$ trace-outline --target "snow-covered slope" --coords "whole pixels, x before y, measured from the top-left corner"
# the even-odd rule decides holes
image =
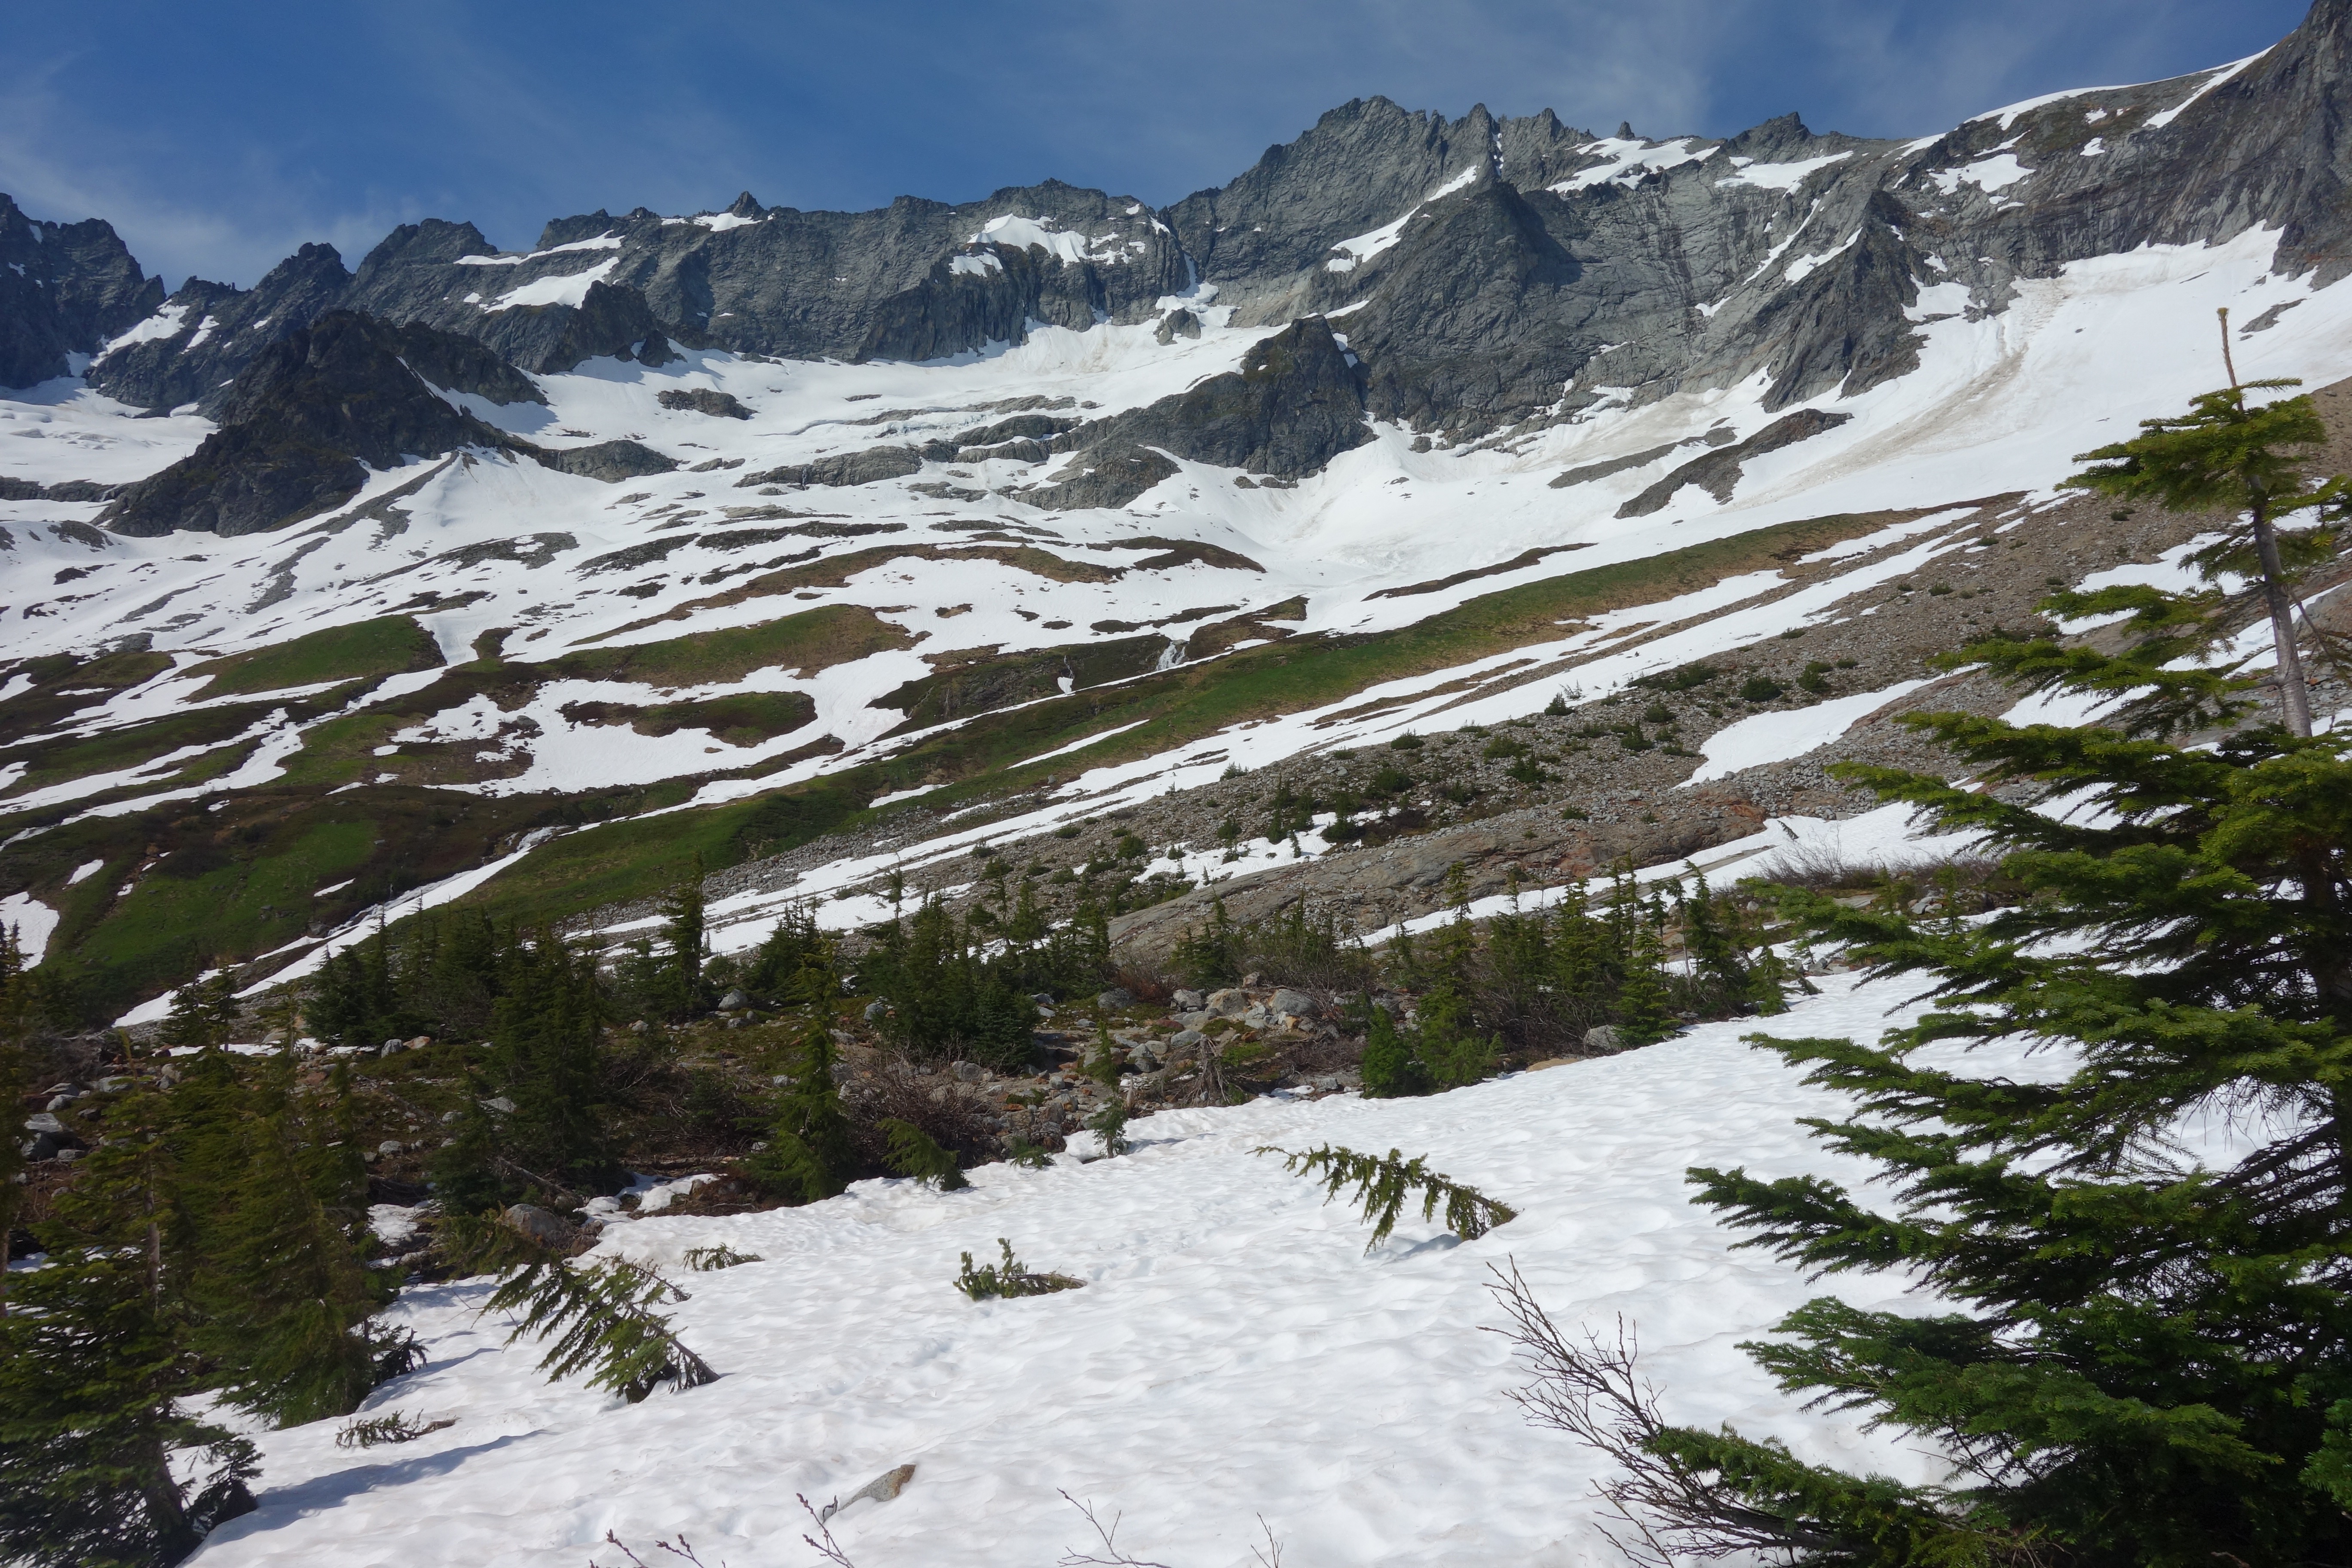
[[[804,839],[856,810],[1003,778],[1051,792],[1018,820],[1039,827],[1312,750],[1535,711],[1565,688],[1590,700],[1651,671],[1867,614],[1853,595],[1954,560],[1987,533],[2053,558],[2071,552],[2039,511],[2074,458],[2222,380],[2213,312],[2227,309],[2239,374],[2335,383],[2352,368],[2352,300],[2322,232],[2329,158],[2286,154],[2335,134],[2328,62],[2352,54],[2352,0],[2327,0],[2275,51],[2190,79],[2035,100],[1907,144],[1815,135],[1790,117],[1725,142],[1588,136],[1553,120],[1435,121],[1375,100],[1337,110],[1280,157],[1165,212],[1059,185],[1009,190],[965,208],[921,205],[887,243],[871,215],[794,215],[744,200],[724,215],[559,219],[531,252],[499,256],[468,225],[404,226],[354,273],[314,246],[236,298],[175,298],[101,343],[93,367],[0,399],[0,891],[41,901],[77,952],[105,927],[109,994],[152,996],[205,959],[318,960],[331,931],[548,864],[550,837],[594,821],[692,838],[673,818],[836,788],[824,811],[729,826],[725,858]],[[385,468],[329,461],[292,506],[269,489],[319,445],[246,383],[200,378],[293,363],[327,310],[389,311],[446,363],[383,360],[367,387],[471,434]],[[1707,577],[1699,546],[1824,517],[1839,538]],[[1101,714],[1107,700],[1183,671],[1195,696],[1240,657],[1253,697]],[[1503,616],[1496,595],[1571,581],[1610,584],[1591,612]],[[789,358],[781,300],[822,300],[837,356]],[[1265,645],[1382,654],[1287,687]],[[646,891],[646,870],[534,895],[541,916]],[[140,889],[225,856],[211,905]],[[871,273],[804,279],[817,241],[866,247]],[[99,393],[183,384],[212,386],[197,403],[143,412]],[[301,854],[251,847],[289,821],[316,826]],[[710,269],[708,307],[679,304],[692,267]],[[380,823],[373,856],[349,850],[367,804]],[[1395,650],[1465,605],[1428,653]]]
[[[1684,1168],[1704,1163],[1855,1182],[1864,1171],[1811,1147],[1793,1121],[1834,1103],[1740,1039],[1738,1023],[1700,1026],[1664,1045],[1404,1102],[1327,1100],[1163,1113],[1133,1125],[1135,1152],[1114,1161],[977,1169],[972,1191],[942,1194],[908,1181],[870,1181],[820,1205],[730,1218],[648,1217],[614,1226],[596,1252],[667,1267],[692,1297],[673,1314],[680,1336],[723,1373],[711,1386],[634,1405],[541,1378],[529,1342],[509,1349],[479,1281],[408,1290],[393,1312],[427,1338],[427,1367],[376,1391],[365,1409],[456,1424],[402,1447],[338,1451],[331,1421],[264,1435],[259,1511],[221,1528],[195,1561],[209,1568],[259,1564],[467,1562],[486,1568],[619,1568],[608,1530],[651,1559],[653,1539],[689,1539],[706,1563],[748,1568],[813,1563],[796,1492],[822,1505],[903,1464],[917,1473],[895,1501],[855,1503],[832,1526],[859,1568],[961,1563],[1045,1565],[1091,1537],[1060,1492],[1088,1501],[1138,1556],[1181,1565],[1248,1563],[1262,1516],[1295,1564],[1439,1564],[1613,1562],[1597,1529],[1596,1457],[1526,1425],[1504,1394],[1519,1382],[1486,1289],[1492,1266],[1514,1261],[1563,1326],[1633,1327],[1670,1419],[1783,1436],[1808,1457],[1922,1477],[1921,1454],[1799,1409],[1736,1349],[1818,1290],[1685,1203]],[[1410,1217],[1369,1257],[1364,1225],[1253,1148],[1330,1142],[1375,1152],[1396,1147],[1517,1207],[1519,1217],[1469,1245]],[[1876,1037],[1907,991],[1832,975],[1779,1026],[1790,1035]],[[1003,1236],[1027,1265],[1086,1279],[1083,1290],[974,1305],[952,1288],[960,1252],[992,1259]],[[1885,1277],[1844,1279],[1827,1288],[1868,1307],[1922,1312],[1934,1305]],[[719,1243],[763,1260],[704,1275],[676,1269],[685,1249]],[[1980,1054],[1967,1071],[2018,1070]]]

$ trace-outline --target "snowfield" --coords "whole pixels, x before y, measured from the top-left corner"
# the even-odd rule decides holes
[[[1806,1457],[1920,1479],[1929,1463],[1916,1449],[1801,1410],[1737,1349],[1822,1289],[1867,1306],[1923,1312],[1934,1305],[1893,1276],[1848,1278],[1817,1289],[1686,1203],[1683,1171],[1696,1163],[1858,1181],[1866,1171],[1811,1146],[1794,1119],[1835,1110],[1731,1023],[1701,1026],[1660,1047],[1515,1076],[1423,1100],[1284,1100],[1160,1114],[1133,1124],[1135,1152],[1116,1161],[978,1169],[972,1191],[942,1194],[908,1181],[868,1181],[824,1204],[734,1217],[649,1217],[614,1226],[597,1253],[673,1266],[688,1247],[722,1242],[764,1260],[714,1273],[671,1272],[693,1298],[672,1311],[680,1336],[723,1374],[713,1385],[635,1405],[540,1376],[532,1347],[504,1348],[505,1321],[479,1317],[486,1281],[411,1289],[392,1311],[426,1339],[428,1366],[378,1391],[365,1411],[456,1423],[404,1447],[339,1452],[332,1421],[263,1435],[259,1510],[221,1528],[195,1560],[209,1568],[266,1564],[620,1568],[607,1530],[654,1561],[654,1540],[688,1538],[710,1568],[814,1563],[795,1493],[823,1505],[906,1463],[917,1473],[894,1501],[857,1501],[832,1522],[859,1568],[1049,1564],[1092,1537],[1060,1491],[1092,1503],[1129,1552],[1181,1568],[1249,1564],[1262,1514],[1294,1566],[1614,1563],[1598,1526],[1595,1456],[1525,1424],[1505,1394],[1519,1381],[1486,1288],[1491,1266],[1514,1259],[1562,1326],[1633,1324],[1670,1419],[1781,1436]],[[1400,1149],[1517,1207],[1519,1217],[1472,1244],[1408,1218],[1369,1257],[1367,1225],[1254,1147]],[[1916,988],[1830,975],[1774,1031],[1875,1038]],[[991,1260],[1003,1236],[1029,1267],[1082,1276],[1085,1289],[974,1305],[951,1286],[961,1251]],[[1972,1071],[2018,1071],[2018,1060],[1979,1052]]]

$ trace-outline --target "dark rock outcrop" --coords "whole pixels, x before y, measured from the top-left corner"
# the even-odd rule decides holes
[[[737,481],[739,489],[775,485],[837,487],[857,486],[919,473],[926,457],[921,449],[901,446],[887,446],[825,456],[805,464],[791,465],[751,474]],[[953,457],[954,447],[947,447],[941,457]]]
[[[67,225],[32,220],[6,195],[0,195],[0,386],[25,387],[71,373],[70,354],[96,354],[110,341],[154,312],[164,300],[162,281],[146,276],[110,225],[97,218]]]
[[[155,535],[180,530],[238,535],[277,528],[339,504],[363,487],[368,468],[389,469],[409,457],[436,457],[465,447],[520,450],[525,445],[453,406],[413,364],[421,359],[482,387],[513,374],[478,344],[413,324],[402,328],[352,312],[334,312],[272,346],[241,374],[217,406],[221,426],[190,457],[120,492],[100,521],[121,533]]]
[[[1664,509],[1683,487],[1693,484],[1707,491],[1719,503],[1727,503],[1732,498],[1746,460],[1781,449],[1848,423],[1853,416],[1850,413],[1806,408],[1784,415],[1743,441],[1717,448],[1681,465],[1620,507],[1614,515],[1620,520],[1653,514]]]
[[[731,395],[703,388],[688,390],[664,389],[657,394],[656,400],[660,406],[672,410],[695,412],[713,416],[749,420],[752,412]]]
[[[164,304],[175,318],[155,325],[171,329],[110,351],[90,366],[88,378],[91,385],[125,403],[166,409],[192,403],[215,419],[233,379],[259,355],[336,307],[352,281],[338,252],[331,246],[307,243],[248,291],[192,277]]]
[[[582,447],[550,450],[518,442],[512,445],[536,458],[543,466],[563,472],[612,484],[628,479],[675,471],[677,462],[635,441],[617,439]]]
[[[1362,378],[1322,318],[1307,318],[1254,344],[1238,371],[1207,378],[1185,392],[1058,436],[1052,450],[1079,452],[1099,477],[1085,484],[1057,476],[1040,489],[1023,492],[1022,500],[1050,507],[1121,505],[1176,470],[1154,448],[1187,459],[1284,479],[1319,470],[1332,457],[1369,441]],[[1069,499],[1113,494],[1118,500]]]

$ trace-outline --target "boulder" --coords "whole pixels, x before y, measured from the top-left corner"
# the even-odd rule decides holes
[[[1226,988],[1212,993],[1206,999],[1206,1009],[1214,1016],[1229,1017],[1240,1015],[1251,1006],[1251,1001],[1245,991],[1239,988]]]
[[[1179,1014],[1197,1012],[1203,1008],[1206,999],[1202,992],[1191,989],[1179,989],[1174,992],[1171,1001],[1171,1007]]]
[[[419,1036],[406,1041],[406,1048],[410,1050],[418,1050],[425,1048],[433,1044],[433,1037],[429,1036]]]
[[[1198,1028],[1187,1028],[1171,1037],[1167,1043],[1167,1050],[1171,1054],[1196,1050],[1206,1043],[1208,1037]]]
[[[865,1022],[869,1025],[878,1024],[889,1013],[889,1006],[887,1001],[877,1000],[865,1007],[862,1016]]]
[[[1106,1010],[1117,1010],[1131,1006],[1136,999],[1129,992],[1120,987],[1112,987],[1098,994],[1096,1000],[1097,1005]]]
[[[37,1134],[61,1134],[64,1130],[60,1121],[57,1116],[47,1111],[41,1111],[26,1117],[23,1124],[25,1131]]]
[[[1267,1003],[1268,1010],[1275,1014],[1310,1019],[1319,1015],[1319,1006],[1313,997],[1303,992],[1286,988],[1276,990]]]
[[[731,1012],[746,1009],[751,1006],[751,999],[738,987],[727,991],[719,1005],[719,1010]]]
[[[1216,1018],[1219,1015],[1203,1008],[1198,1011],[1180,1014],[1176,1019],[1180,1028],[1197,1031],[1204,1028],[1207,1024]]]
[[[1626,1042],[1617,1026],[1602,1025],[1586,1031],[1583,1043],[1586,1050],[1596,1053],[1612,1053],[1624,1049]]]
[[[501,1214],[501,1223],[538,1246],[557,1250],[568,1248],[574,1237],[574,1228],[554,1214],[533,1205],[515,1205]]]

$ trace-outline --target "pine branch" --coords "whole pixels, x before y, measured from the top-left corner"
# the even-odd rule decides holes
[[[656,1303],[685,1300],[685,1295],[650,1268],[617,1259],[578,1270],[561,1258],[542,1258],[504,1279],[484,1310],[522,1312],[509,1342],[529,1332],[551,1342],[539,1365],[554,1379],[593,1368],[588,1383],[617,1392],[629,1403],[639,1403],[664,1382],[681,1391],[712,1383],[719,1374],[672,1333],[667,1320],[649,1310]]]
[[[1399,1150],[1392,1149],[1384,1159],[1339,1146],[1328,1145],[1297,1153],[1274,1146],[1260,1146],[1254,1153],[1283,1155],[1286,1171],[1320,1179],[1326,1190],[1326,1203],[1336,1201],[1344,1188],[1353,1184],[1365,1219],[1376,1226],[1365,1250],[1368,1254],[1391,1234],[1408,1196],[1416,1190],[1422,1194],[1422,1217],[1426,1223],[1444,1206],[1445,1228],[1464,1241],[1475,1240],[1495,1227],[1517,1217],[1514,1208],[1426,1167],[1424,1155],[1405,1163]]]
[[[975,1268],[970,1253],[961,1254],[961,1268],[955,1284],[971,1300],[1034,1296],[1082,1288],[1087,1281],[1055,1272],[1041,1273],[1031,1271],[1013,1256],[1008,1238],[999,1237],[1003,1262]]]

